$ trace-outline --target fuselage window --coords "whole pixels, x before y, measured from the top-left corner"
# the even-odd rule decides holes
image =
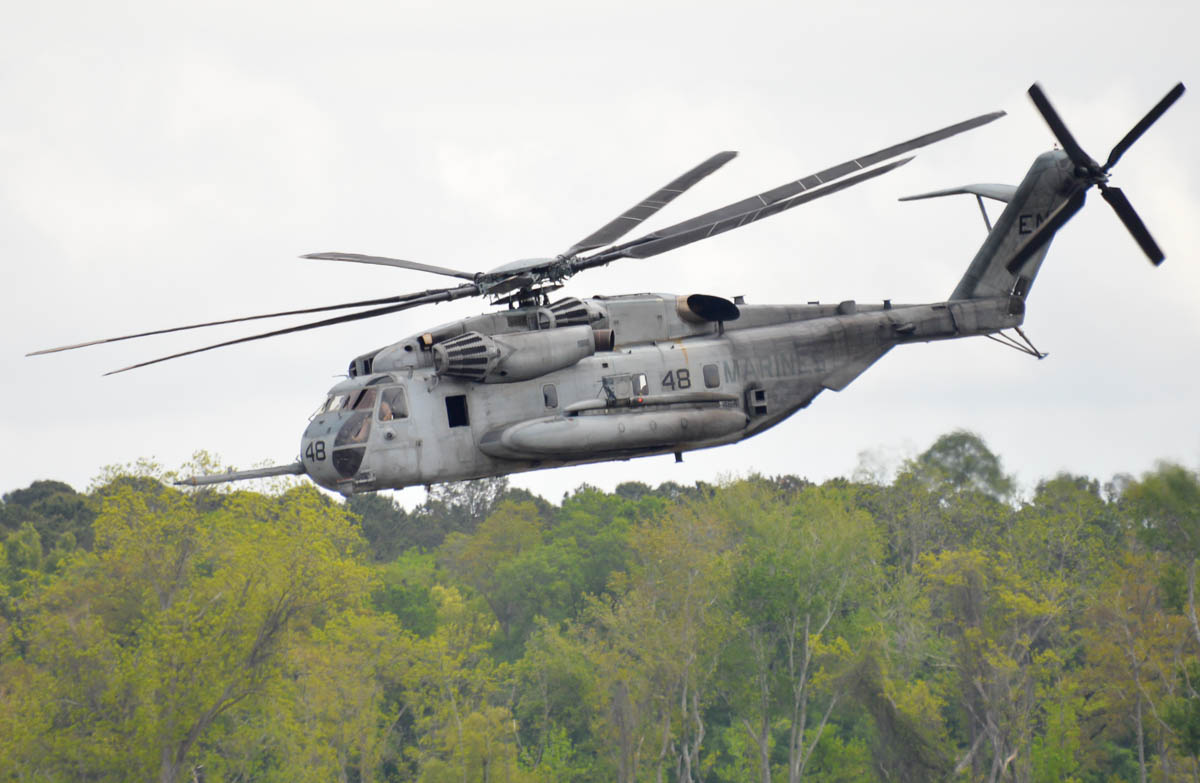
[[[637,373],[606,376],[602,379],[602,386],[606,395],[611,399],[622,399],[647,395],[649,391],[648,379],[646,373]]]
[[[379,407],[378,416],[379,421],[388,421],[404,419],[408,417],[408,410],[404,387],[398,386],[383,390]]]
[[[720,374],[716,364],[707,364],[703,366],[703,377],[706,388],[717,388],[720,384]]]
[[[451,428],[469,426],[469,419],[466,396],[464,395],[452,395],[446,397],[445,400],[448,418],[448,423]]]
[[[558,404],[558,399],[556,387],[554,384],[545,384],[542,388],[544,404],[544,407],[549,408],[557,408]]]

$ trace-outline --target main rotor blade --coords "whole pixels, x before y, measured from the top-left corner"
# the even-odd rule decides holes
[[[390,314],[421,305],[452,300],[479,294],[475,285],[464,285],[457,288],[426,292],[422,295],[402,303],[352,314],[222,342],[131,365],[120,369],[104,373],[105,376],[116,374],[181,357],[208,351],[219,348],[257,340]]]
[[[299,315],[403,302],[441,289],[432,290],[383,298],[264,314],[161,329],[110,338],[106,338],[75,344],[38,350],[25,355],[34,356],[76,349],[101,344],[181,331],[284,316]]]
[[[1156,266],[1160,265],[1165,259],[1165,255],[1159,247],[1121,189],[1116,187],[1101,186],[1101,195],[1107,201],[1130,232],[1150,261]]]
[[[761,193],[663,229],[658,230],[626,245],[656,240],[746,214],[812,189],[912,150],[917,149],[991,122],[1005,115],[1004,111],[982,115],[903,142],[826,169],[819,172]]]
[[[1035,82],[1027,92],[1049,126],[1052,132],[1072,161],[1079,167],[1088,168],[1098,165],[1080,147],[1049,101],[1039,84]]]
[[[1113,148],[1103,168],[1106,172],[1111,169],[1120,158],[1154,122],[1156,122],[1185,91],[1183,83],[1179,83],[1163,97]]]
[[[1006,267],[1010,274],[1016,274],[1031,256],[1051,239],[1053,235],[1081,209],[1085,202],[1086,194],[1086,188],[1080,188],[1073,196],[1050,213],[1038,228],[1031,234],[1029,238],[1017,251]]]
[[[449,268],[392,258],[351,253],[331,252],[304,254],[300,258],[311,259],[345,261],[389,266],[427,272],[474,281],[477,278],[475,274]]]
[[[737,152],[725,151],[716,154],[666,185],[633,207],[593,233],[578,242],[562,254],[569,259],[579,253],[608,245],[620,238],[658,211],[684,192],[737,156]]]
[[[867,171],[823,187],[806,192],[789,199],[760,206],[742,214],[722,217],[694,226],[690,220],[684,228],[674,231],[669,229],[655,233],[664,235],[656,238],[619,247],[595,257],[598,262],[588,266],[599,265],[623,257],[646,258],[740,227],[847,188],[886,173],[911,161],[913,157],[907,157]]]

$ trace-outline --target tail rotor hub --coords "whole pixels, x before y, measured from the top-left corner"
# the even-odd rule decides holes
[[[1083,193],[1092,186],[1096,186],[1151,262],[1156,265],[1161,264],[1165,256],[1120,188],[1109,186],[1110,172],[1121,157],[1185,91],[1183,84],[1178,84],[1145,115],[1112,149],[1104,165],[1100,165],[1082,149],[1036,82],[1029,90],[1029,95],[1067,155],[1075,165],[1074,177],[1084,188],[1058,208],[1055,220],[1049,220],[1029,239],[1009,265],[1009,269],[1017,268],[1050,238],[1083,204]]]

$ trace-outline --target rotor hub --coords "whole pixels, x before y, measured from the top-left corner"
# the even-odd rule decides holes
[[[1151,263],[1160,265],[1165,256],[1121,189],[1108,184],[1110,171],[1124,154],[1162,115],[1185,91],[1183,84],[1178,84],[1170,91],[1117,142],[1103,165],[1099,164],[1083,150],[1051,104],[1039,85],[1035,83],[1029,90],[1030,97],[1048,125],[1066,155],[1074,165],[1072,180],[1083,187],[1076,187],[1064,182],[1067,190],[1076,191],[1055,208],[1041,225],[1017,251],[1006,267],[1015,274],[1028,259],[1050,239],[1083,205],[1086,191],[1093,186],[1098,186],[1102,196],[1125,226]]]

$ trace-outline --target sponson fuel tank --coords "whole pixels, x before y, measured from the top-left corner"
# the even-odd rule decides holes
[[[746,426],[747,416],[739,409],[710,407],[701,409],[674,409],[632,412],[599,411],[573,416],[552,416],[524,421],[487,434],[480,440],[479,449],[492,456],[502,458],[574,458],[604,452],[611,452],[703,442],[735,433]]]
[[[603,335],[588,326],[581,325],[540,331],[512,333],[490,336],[471,331],[432,346],[434,368],[439,374],[485,383],[503,383],[527,380],[568,367],[595,353]]]

